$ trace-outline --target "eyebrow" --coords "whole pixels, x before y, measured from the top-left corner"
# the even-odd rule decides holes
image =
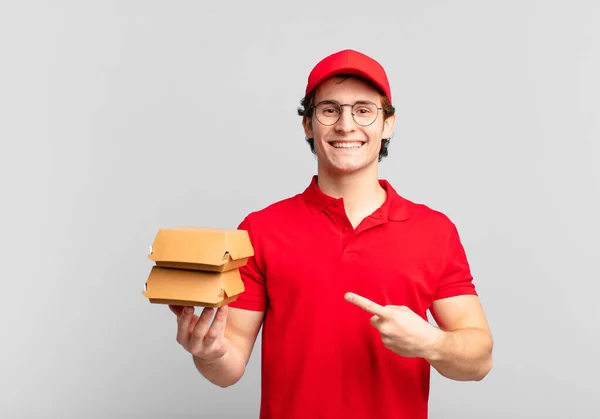
[[[354,103],[355,104],[367,104],[367,103],[371,104],[375,104],[377,103],[367,100],[359,100]]]
[[[375,102],[368,100],[359,100],[353,103],[352,104],[352,105],[359,104],[376,104]],[[326,99],[319,102],[320,103],[331,103],[340,104],[340,102],[332,99]]]

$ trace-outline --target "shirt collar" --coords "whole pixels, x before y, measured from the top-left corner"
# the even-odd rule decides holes
[[[385,202],[377,211],[385,218],[392,221],[402,221],[408,219],[409,215],[407,201],[397,193],[387,180],[380,179],[379,184],[383,187],[387,194]],[[317,184],[318,176],[314,174],[309,185],[301,195],[309,208],[314,214],[324,211],[327,207],[335,202],[340,200],[323,193]]]

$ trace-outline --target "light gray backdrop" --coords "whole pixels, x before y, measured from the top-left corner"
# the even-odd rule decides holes
[[[257,417],[259,402],[259,342],[242,382],[225,390],[211,385],[194,370],[189,355],[175,342],[176,319],[166,306],[150,305],[141,292],[151,265],[147,252],[158,228],[185,225],[235,227],[247,213],[304,190],[316,168],[295,113],[311,68],[320,58],[341,48],[356,48],[378,59],[388,70],[398,114],[397,130],[380,172],[406,197],[447,213],[459,228],[495,338],[495,363],[491,374],[481,383],[457,383],[432,375],[431,418],[599,418],[598,345],[600,170],[600,3],[592,1],[409,1],[369,2],[23,1],[3,1],[0,6],[0,148],[1,201],[0,410],[5,418],[126,418]]]

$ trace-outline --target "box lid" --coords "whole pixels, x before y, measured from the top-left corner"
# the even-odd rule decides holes
[[[180,227],[159,230],[151,248],[149,258],[156,262],[177,262],[212,265],[218,266],[226,263],[230,260],[236,260],[252,257],[254,253],[247,230],[233,230],[212,228],[190,227]]]

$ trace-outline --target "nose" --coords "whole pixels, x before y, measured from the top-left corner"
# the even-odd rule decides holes
[[[344,133],[347,132],[352,132],[356,127],[356,125],[352,115],[352,105],[341,105],[341,113],[340,117],[335,126],[336,131]],[[348,107],[347,110],[344,108]]]

